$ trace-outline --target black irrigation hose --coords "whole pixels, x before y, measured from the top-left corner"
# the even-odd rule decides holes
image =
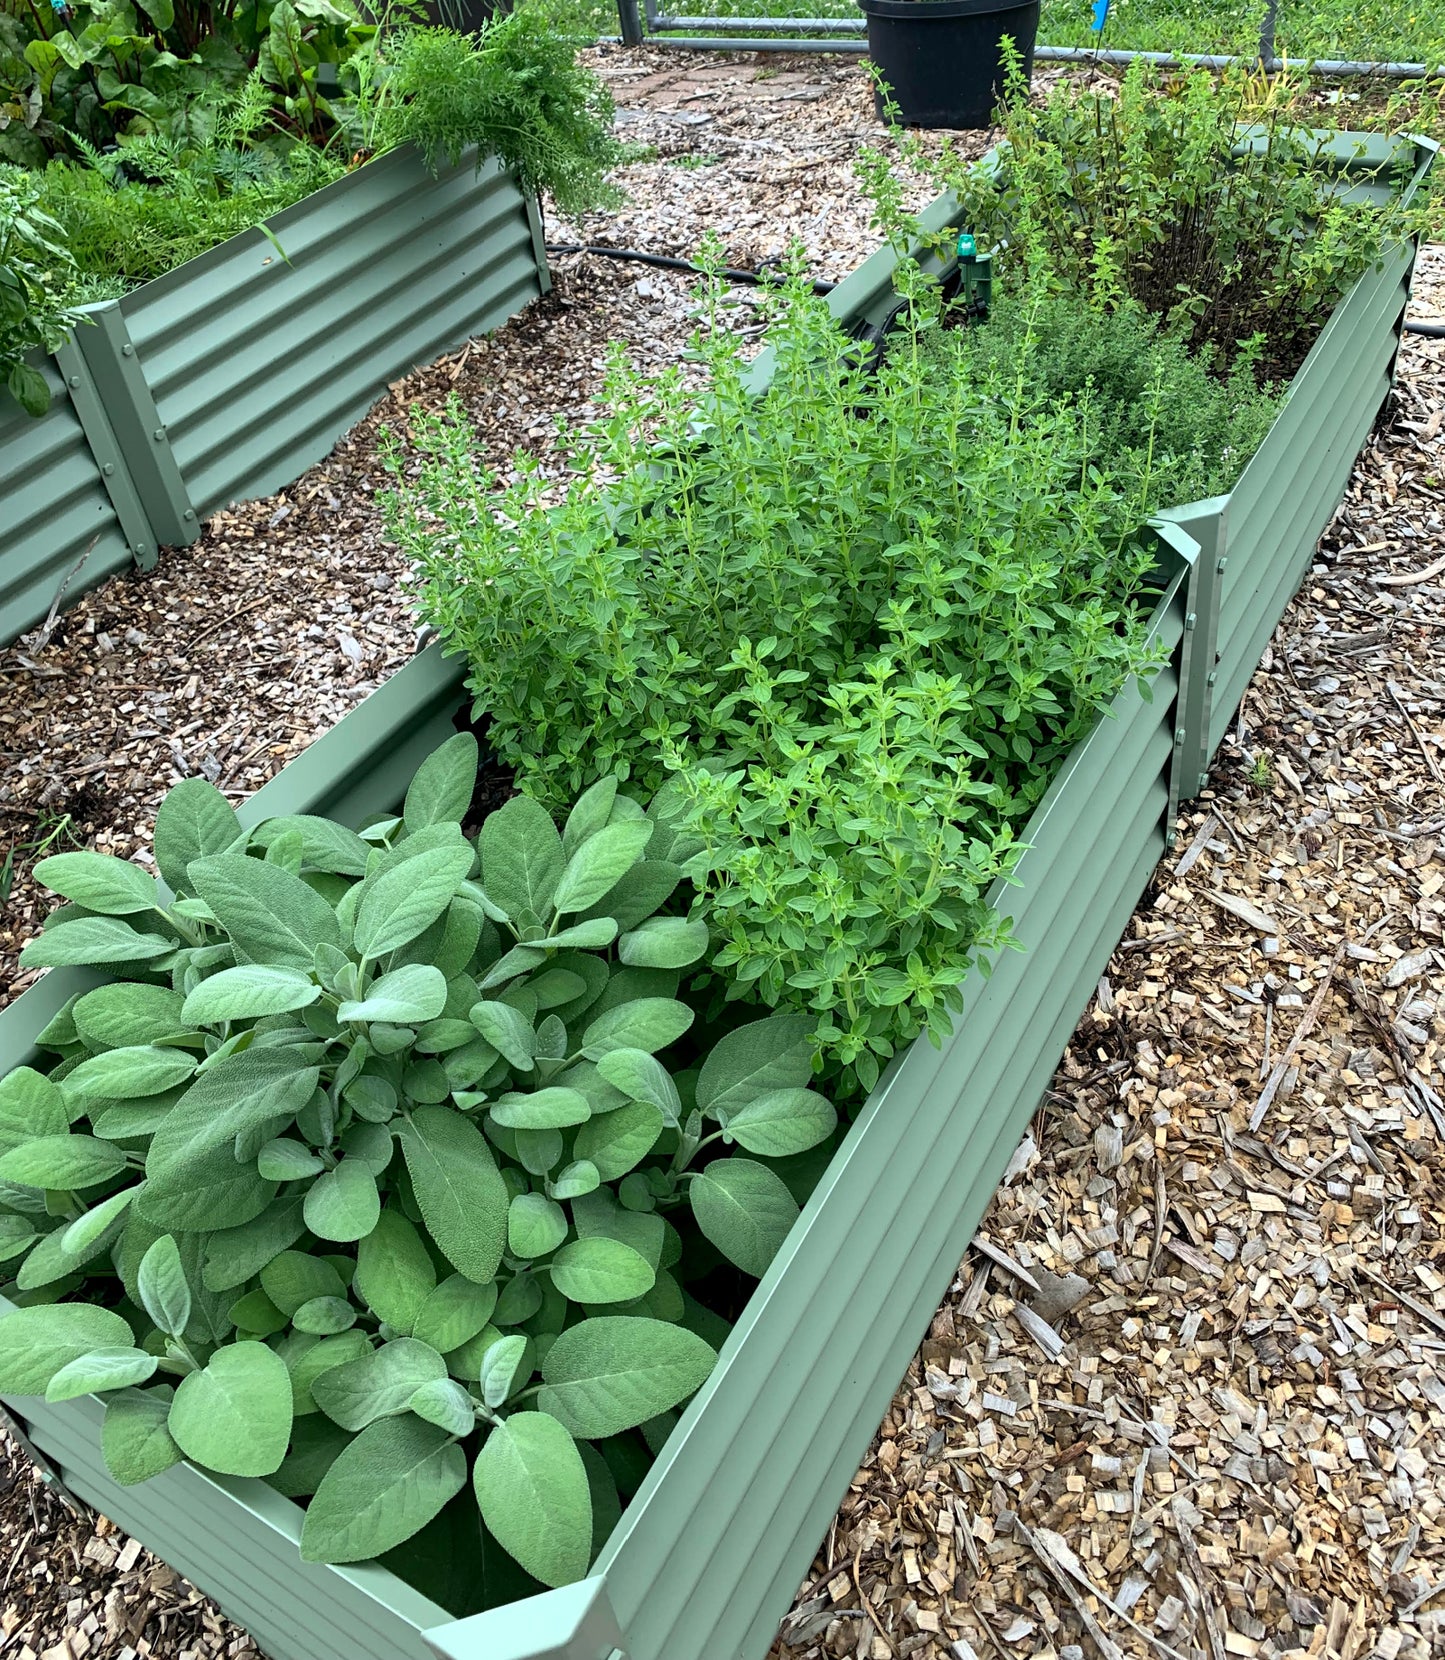
[[[583,253],[639,262],[660,268],[703,274],[702,268],[685,259],[646,252],[640,250],[599,245],[561,245],[547,244],[548,255]],[[777,262],[765,262],[763,267],[756,271],[728,268],[722,270],[721,275],[729,280],[757,285],[775,282],[777,278],[769,267]],[[827,295],[837,284],[815,279],[811,284],[814,294]]]
[[[1426,322],[1406,320],[1403,325],[1404,330],[1410,333],[1433,338],[1445,338],[1445,321]]]

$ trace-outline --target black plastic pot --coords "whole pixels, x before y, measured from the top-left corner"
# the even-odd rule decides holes
[[[1022,57],[1025,76],[1031,75],[1041,0],[857,0],[867,19],[868,55],[881,74],[906,126],[988,129],[1002,91],[1001,41],[1010,36]],[[882,96],[875,99],[880,119],[884,114]]]

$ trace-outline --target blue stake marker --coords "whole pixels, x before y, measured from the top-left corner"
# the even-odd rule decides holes
[[[1093,9],[1092,28],[1095,32],[1102,32],[1106,22],[1109,10],[1110,0],[1095,0]]]

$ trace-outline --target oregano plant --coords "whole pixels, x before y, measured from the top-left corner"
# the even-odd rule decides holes
[[[400,812],[355,831],[317,815],[276,817],[247,830],[211,784],[188,779],[166,797],[155,826],[156,878],[134,864],[84,850],[41,861],[36,876],[68,901],[23,953],[26,965],[93,964],[116,977],[71,999],[38,1039],[55,1063],[0,1079],[0,1243],[20,1308],[0,1320],[0,1392],[106,1398],[103,1453],[121,1483],[152,1478],[182,1458],[225,1475],[262,1477],[307,1503],[300,1550],[310,1560],[352,1562],[386,1554],[426,1527],[469,1485],[487,1535],[542,1585],[576,1580],[615,1517],[628,1437],[663,1437],[674,1413],[708,1378],[726,1322],[690,1289],[720,1267],[763,1274],[835,1142],[836,1112],[813,1086],[812,1022],[785,1014],[701,1033],[679,983],[709,950],[707,924],[676,912],[700,843],[602,778],[575,801],[560,830],[544,806],[517,796],[464,833],[477,773],[477,741],[459,733],[421,765]]]

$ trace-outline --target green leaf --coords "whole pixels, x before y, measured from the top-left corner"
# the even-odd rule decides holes
[[[481,1286],[494,1280],[504,1247],[509,1193],[481,1131],[453,1109],[434,1105],[416,1108],[400,1128],[400,1137],[416,1200],[433,1241],[456,1269]]]
[[[336,1014],[341,1021],[380,1021],[406,1025],[418,1025],[439,1017],[447,1001],[446,981],[440,970],[429,964],[406,964],[378,978],[360,1001],[343,1001]]]
[[[319,1338],[309,1334],[292,1334],[288,1341],[313,1345],[294,1356],[285,1356],[289,1368],[294,1412],[300,1418],[320,1411],[313,1392],[321,1377],[342,1366],[367,1357],[371,1351],[369,1338],[358,1327],[338,1334]]]
[[[303,1304],[293,1316],[292,1323],[297,1331],[322,1336],[331,1336],[347,1331],[357,1323],[357,1311],[349,1302],[337,1297],[320,1297]]]
[[[306,1008],[321,996],[321,987],[298,969],[256,964],[246,964],[223,969],[200,982],[184,1001],[183,1021],[191,1026],[262,1017]]]
[[[560,1086],[552,1086],[527,1094],[514,1093],[503,1096],[489,1106],[489,1115],[494,1122],[508,1128],[525,1129],[565,1128],[585,1123],[592,1113],[586,1097],[577,1090]]]
[[[187,874],[190,863],[206,855],[222,853],[234,845],[243,833],[238,817],[223,795],[205,779],[190,778],[173,787],[162,802],[156,817],[154,848],[157,865],[165,881],[175,892],[193,892]]]
[[[0,1261],[8,1261],[28,1250],[34,1242],[37,1236],[34,1226],[27,1217],[0,1214]]]
[[[126,1154],[112,1143],[84,1135],[52,1135],[38,1138],[13,1149],[0,1157],[0,1180],[35,1188],[63,1191],[88,1187],[110,1179],[126,1168]]]
[[[78,998],[72,1014],[80,1037],[91,1050],[124,1048],[151,1044],[184,1030],[183,999],[175,992],[164,987],[129,983],[113,983],[100,986]]]
[[[335,1169],[319,1176],[307,1193],[303,1212],[307,1227],[321,1239],[342,1243],[358,1241],[373,1231],[380,1217],[380,1199],[375,1176],[365,1161],[355,1157],[343,1159]]]
[[[304,1251],[282,1250],[260,1269],[261,1287],[276,1307],[289,1319],[307,1302],[319,1297],[344,1297],[347,1287],[332,1262]]]
[[[412,1338],[396,1338],[368,1354],[325,1371],[312,1383],[312,1395],[323,1413],[346,1430],[358,1431],[380,1418],[405,1411],[414,1392],[425,1383],[448,1376],[444,1358],[430,1345]]]
[[[76,851],[51,856],[37,861],[32,871],[33,877],[49,889],[95,913],[112,916],[124,916],[154,910],[160,900],[155,879],[136,865],[122,859],[90,851]]]
[[[618,778],[609,776],[592,785],[579,796],[568,816],[563,833],[563,852],[569,860],[585,840],[608,823],[618,790]]]
[[[279,1310],[263,1290],[258,1287],[229,1305],[227,1316],[240,1333],[252,1336],[266,1337],[284,1331],[289,1322],[288,1317]]]
[[[340,931],[334,909],[305,881],[278,865],[236,854],[218,854],[195,860],[189,870],[190,881],[238,947],[248,956],[265,964],[310,971],[318,944],[340,945]]]
[[[9,361],[6,384],[12,397],[28,415],[37,419],[45,414],[51,403],[51,392],[44,374],[31,363],[22,358]],[[50,42],[45,43],[56,51],[61,50]],[[32,40],[31,47],[40,44]]]
[[[46,1400],[56,1403],[103,1391],[124,1389],[147,1381],[156,1371],[158,1357],[128,1345],[93,1349],[66,1364],[53,1376],[46,1390]]]
[[[530,1339],[524,1334],[512,1334],[499,1339],[488,1346],[480,1359],[479,1380],[485,1404],[495,1410],[502,1407],[516,1388],[527,1380],[522,1374],[524,1361],[530,1352]]]
[[[739,1027],[722,1037],[703,1063],[697,1086],[696,1105],[703,1112],[723,1119],[756,1097],[776,1090],[805,1087],[813,1077],[812,1060],[815,1048],[815,1021],[809,1016],[777,1015]]]
[[[68,1098],[86,1098],[92,1100],[131,1100],[159,1094],[187,1082],[197,1072],[195,1056],[179,1049],[141,1045],[107,1050],[83,1061],[65,1076],[63,1094]]]
[[[497,1302],[497,1284],[478,1285],[459,1274],[454,1274],[441,1282],[427,1298],[418,1312],[412,1335],[446,1356],[480,1333],[491,1318]]]
[[[587,1059],[596,1060],[616,1049],[629,1048],[654,1053],[672,1043],[691,1027],[695,1015],[689,1006],[672,998],[644,997],[635,999],[607,1010],[592,1021],[583,1034],[582,1053]]]
[[[552,896],[564,866],[562,840],[547,810],[526,796],[516,796],[486,817],[479,838],[483,883],[490,899],[513,919],[528,910],[540,918],[550,910]]]
[[[547,941],[548,949],[597,950],[605,948],[617,938],[618,926],[615,920],[610,918],[601,918],[576,923],[552,936]]]
[[[446,910],[471,868],[473,855],[470,847],[464,844],[423,852],[389,869],[367,877],[359,889],[353,938],[358,951],[373,960],[413,940]]]
[[[175,19],[173,0],[137,0],[158,31],[165,32],[173,27]]]
[[[76,916],[50,928],[27,942],[20,954],[19,963],[24,968],[81,965],[104,965],[138,962],[167,954],[175,949],[175,941],[158,935],[138,932],[119,919],[101,916]]]
[[[398,1545],[430,1521],[467,1482],[466,1456],[445,1430],[409,1414],[403,1418],[370,1424],[337,1458],[323,1478],[307,1510],[301,1536],[302,1559],[338,1563],[370,1559]]]
[[[664,1121],[661,1111],[650,1103],[635,1102],[591,1120],[578,1129],[573,1149],[576,1158],[592,1162],[604,1182],[614,1182],[633,1169],[647,1156],[662,1134]]]
[[[605,898],[605,903],[598,908],[616,923],[619,933],[634,929],[666,903],[682,879],[682,871],[677,865],[663,859],[643,859],[629,869]]]
[[[261,1214],[246,1224],[206,1234],[204,1249],[203,1279],[206,1290],[214,1292],[228,1291],[243,1284],[299,1238],[304,1231],[303,1205],[300,1196],[272,1200]]]
[[[250,844],[267,849],[283,836],[300,835],[303,865],[323,872],[358,877],[365,876],[369,849],[367,843],[353,831],[328,818],[314,815],[299,814],[285,816],[263,822],[251,831]]]
[[[43,1395],[52,1377],[65,1365],[96,1349],[133,1345],[134,1336],[129,1325],[118,1313],[92,1305],[60,1303],[19,1308],[0,1317],[0,1394]]]
[[[302,1143],[291,1138],[275,1138],[262,1145],[257,1154],[257,1171],[267,1181],[284,1182],[306,1179],[324,1170],[323,1161]]]
[[[0,1079],[0,1154],[38,1137],[65,1135],[71,1119],[61,1092],[52,1081],[29,1067],[21,1065]]]
[[[656,1107],[662,1113],[665,1122],[675,1126],[679,1120],[681,1101],[677,1088],[669,1072],[655,1057],[640,1049],[620,1048],[604,1054],[596,1064],[599,1075],[632,1102],[644,1102]]]
[[[141,1260],[136,1277],[139,1300],[152,1321],[159,1330],[174,1338],[183,1336],[191,1318],[192,1298],[176,1241],[169,1235],[163,1235],[150,1246]]]
[[[64,1229],[62,1245],[65,1252],[79,1256],[104,1235],[122,1215],[139,1191],[139,1187],[131,1187],[112,1195],[88,1211]]]
[[[398,1210],[383,1210],[374,1229],[359,1242],[354,1289],[376,1316],[401,1335],[410,1335],[423,1306],[436,1287],[436,1275],[429,1252],[415,1227]]]
[[[580,1159],[571,1162],[560,1171],[552,1183],[552,1196],[559,1200],[571,1200],[593,1192],[599,1187],[601,1179],[599,1170],[590,1160]]]
[[[111,1474],[121,1486],[134,1485],[153,1478],[181,1461],[183,1454],[168,1429],[170,1394],[129,1388],[108,1398],[101,1434],[102,1452]]]
[[[469,1012],[469,1018],[484,1038],[514,1067],[523,1071],[532,1071],[536,1047],[536,1034],[531,1023],[521,1011],[505,1003],[483,1000],[475,1004]]]
[[[139,1208],[155,1224],[166,1229],[205,1231],[238,1227],[263,1214],[276,1188],[252,1167],[238,1165],[233,1152],[238,1136],[272,1125],[272,1135],[306,1105],[315,1091],[320,1069],[304,1065],[284,1049],[253,1049],[230,1056],[198,1078],[155,1134],[146,1159],[147,1186]]]
[[[621,936],[618,945],[619,960],[627,966],[673,969],[689,966],[702,958],[708,948],[709,936],[706,922],[673,917],[655,917],[642,923],[634,930]]]
[[[705,1381],[718,1357],[710,1345],[685,1328],[642,1316],[605,1316],[587,1319],[559,1334],[541,1365],[545,1383],[538,1396],[538,1406],[558,1419],[573,1435],[594,1439],[613,1435],[637,1426],[684,1401]]]
[[[468,1436],[476,1426],[475,1412],[471,1395],[457,1382],[449,1378],[424,1383],[409,1400],[409,1410],[425,1421],[434,1424],[455,1436]]]
[[[614,888],[621,878],[639,859],[654,830],[652,822],[644,818],[609,824],[591,834],[577,849],[568,862],[557,883],[552,902],[557,914],[581,912],[595,905]]]
[[[518,1412],[491,1430],[474,1464],[473,1479],[477,1502],[488,1530],[525,1570],[547,1586],[558,1587],[583,1578],[591,1556],[592,1504],[587,1475],[577,1446],[562,1424],[544,1412]]]
[[[655,1281],[655,1271],[645,1258],[630,1246],[610,1238],[592,1237],[573,1240],[558,1250],[549,1265],[554,1285],[572,1302],[594,1304],[628,1301],[651,1290]]]
[[[476,738],[469,733],[458,733],[434,750],[420,765],[407,791],[403,814],[407,830],[411,832],[439,822],[462,822],[470,807],[476,784],[479,750]]]
[[[689,1197],[695,1219],[704,1236],[733,1263],[755,1277],[762,1276],[799,1215],[799,1207],[781,1178],[773,1170],[750,1159],[733,1158],[712,1161],[702,1172],[694,1175],[689,1185]]]
[[[280,1470],[267,1483],[287,1498],[304,1498],[314,1494],[326,1472],[351,1439],[349,1435],[320,1414],[314,1413],[297,1419],[293,1427],[291,1448]]]
[[[622,1240],[640,1253],[655,1270],[661,1264],[667,1229],[662,1217],[652,1213],[631,1211],[621,1207],[610,1189],[603,1188],[574,1202],[571,1208],[579,1238],[600,1236]]]
[[[186,1456],[207,1469],[236,1476],[266,1476],[278,1469],[286,1453],[293,1419],[291,1379],[284,1361],[262,1342],[246,1341],[219,1348],[203,1370],[188,1374],[180,1382],[168,1416],[169,1431]]]
[[[566,1238],[568,1231],[567,1216],[560,1206],[540,1193],[521,1193],[512,1198],[508,1213],[508,1246],[512,1256],[529,1259],[545,1256]]]
[[[756,1096],[725,1119],[726,1139],[731,1138],[748,1151],[769,1157],[786,1157],[807,1151],[825,1141],[836,1127],[837,1114],[826,1098],[812,1090],[793,1088],[773,1090]]]

